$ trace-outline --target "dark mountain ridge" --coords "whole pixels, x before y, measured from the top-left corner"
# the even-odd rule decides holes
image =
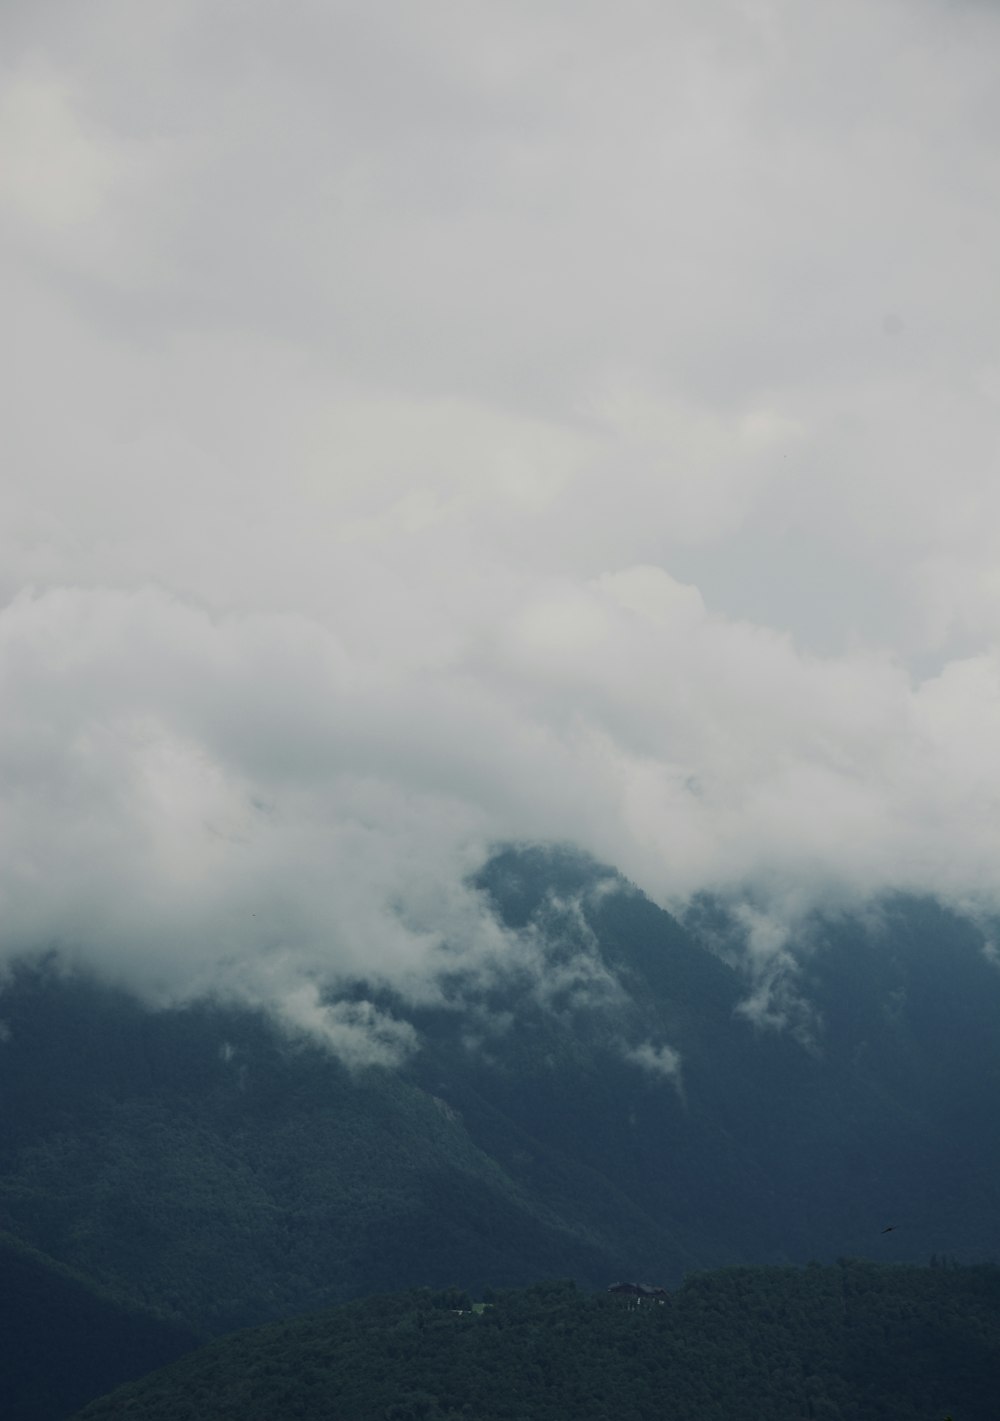
[[[374,1298],[321,1315],[237,1334],[92,1404],[81,1414],[85,1421],[204,1421],[268,1421],[277,1416],[399,1421],[515,1421],[528,1415],[535,1421],[607,1421],[609,1415],[642,1421],[671,1416],[723,1421],[824,1421],[926,1421],[952,1414],[961,1421],[993,1421],[1000,1370],[1000,1270],[993,1268],[917,1268],[844,1262],[836,1267],[733,1269],[693,1275],[660,1303],[602,1293],[588,1296],[558,1282],[497,1295],[480,1311],[457,1291]]]
[[[377,983],[340,984],[337,992],[370,998],[414,1024],[421,1047],[401,1069],[350,1071],[313,1040],[288,1038],[266,1015],[211,1000],[155,1013],[121,990],[62,967],[57,957],[10,968],[0,993],[0,1227],[122,1303],[213,1333],[399,1286],[514,1286],[558,1274],[598,1288],[623,1275],[674,1284],[691,1269],[738,1263],[787,1264],[854,1254],[924,1263],[933,1253],[971,1262],[1000,1255],[1000,1031],[1000,974],[974,925],[930,901],[893,898],[861,917],[815,918],[802,945],[791,944],[784,990],[790,1026],[756,1024],[743,1008],[753,984],[741,968],[739,919],[705,901],[682,924],[610,872],[571,852],[513,849],[495,855],[478,880],[485,901],[532,946],[510,969],[449,980],[439,1006],[417,1008]]]
[[[0,1234],[0,1393],[5,1421],[34,1421],[65,1416],[97,1394],[181,1356],[204,1340],[194,1331],[144,1310],[129,1307],[99,1291],[93,1284],[9,1235]]]

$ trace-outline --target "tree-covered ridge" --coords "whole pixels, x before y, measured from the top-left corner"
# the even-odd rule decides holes
[[[152,1308],[212,1334],[411,1285],[518,1286],[548,1274],[598,1288],[617,1275],[677,1284],[691,1269],[857,1255],[920,1263],[936,1252],[970,1262],[999,1255],[1000,974],[972,925],[934,904],[912,899],[885,903],[879,915],[819,922],[789,987],[810,1005],[798,1019],[792,999],[776,999],[789,1024],[756,1024],[742,1008],[750,986],[730,960],[732,923],[716,905],[700,904],[686,926],[580,855],[520,849],[497,853],[480,878],[484,904],[527,935],[506,970],[442,983],[442,1000],[411,1003],[363,981],[337,985],[412,1023],[420,1046],[398,1070],[350,1070],[313,1040],[291,1039],[263,1014],[208,1000],[160,1012],[54,961],[12,968],[0,985],[0,1226],[131,1306]]]
[[[180,1011],[155,1013],[95,982],[24,971],[5,994],[11,1037],[1,1048],[4,1077],[0,1142],[0,1227],[69,1264],[130,1307],[155,1307],[215,1334],[401,1284],[513,1283],[566,1266],[582,1278],[603,1278],[614,1255],[585,1215],[603,1181],[575,1182],[584,1202],[557,1210],[522,1187],[470,1138],[459,1117],[417,1084],[391,1071],[352,1073],[312,1041],[289,1041],[264,1016],[206,1003]],[[625,1198],[606,1211],[617,1220],[614,1241],[631,1226]]]
[[[203,1340],[189,1329],[118,1302],[66,1268],[6,1234],[0,1233],[0,1409],[5,1421],[57,1421],[95,1395],[129,1377],[136,1377],[185,1353]]]
[[[87,1406],[80,1421],[271,1421],[276,1417],[403,1421],[608,1421],[660,1421],[665,1416],[702,1421],[823,1421],[932,1421],[950,1414],[958,1421],[995,1421],[1000,1370],[1000,1269],[991,1266],[918,1268],[848,1262],[796,1269],[732,1269],[692,1276],[662,1304],[578,1292],[572,1284],[552,1283],[495,1295],[481,1312],[457,1291],[377,1297],[320,1315],[236,1334]]]

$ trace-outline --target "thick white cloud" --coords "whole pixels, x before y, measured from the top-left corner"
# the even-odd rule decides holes
[[[990,7],[936,3],[619,5],[465,3],[205,6],[9,4],[0,18],[0,231],[5,340],[0,538],[0,931],[5,952],[58,941],[167,994],[217,983],[282,1000],[289,1017],[320,1009],[312,992],[327,975],[376,970],[418,995],[456,951],[482,963],[510,949],[461,883],[490,843],[503,838],[569,838],[618,865],[660,900],[751,882],[777,912],[892,886],[932,888],[972,904],[999,904],[1000,495],[998,491],[1000,18]],[[408,1043],[372,1016],[369,1035],[390,1056]],[[361,1009],[327,1031],[355,1043],[367,1030]]]

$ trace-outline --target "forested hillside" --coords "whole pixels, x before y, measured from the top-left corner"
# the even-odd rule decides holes
[[[0,1233],[0,1411],[5,1421],[56,1421],[101,1392],[129,1377],[136,1377],[187,1352],[201,1340],[192,1330],[117,1302],[71,1272],[9,1236]]]
[[[512,849],[496,856],[479,879],[484,902],[523,937],[521,954],[489,974],[444,981],[437,1004],[418,1006],[374,983],[340,981],[330,993],[371,1000],[414,1027],[419,1048],[400,1068],[350,1070],[314,1039],[287,1036],[266,1014],[211,1000],[153,1012],[121,990],[66,969],[57,956],[12,968],[0,991],[0,1227],[132,1308],[150,1308],[212,1334],[399,1286],[517,1286],[548,1274],[600,1289],[616,1276],[650,1276],[672,1285],[693,1268],[858,1256],[925,1263],[933,1253],[971,1262],[1000,1255],[1000,1140],[995,1125],[1000,1094],[1000,974],[975,926],[927,900],[889,900],[863,918],[816,919],[789,949],[785,979],[773,985],[769,1015],[745,1006],[758,984],[746,967],[736,918],[704,901],[683,925],[606,870],[572,853]]]
[[[234,1335],[86,1408],[84,1421],[272,1421],[277,1416],[355,1421],[457,1421],[474,1416],[479,1421],[608,1421],[660,1421],[665,1416],[702,1421],[884,1421],[995,1420],[1000,1357],[1000,1270],[993,1268],[908,1268],[845,1262],[839,1266],[792,1269],[737,1269],[694,1275],[662,1304],[580,1293],[565,1283],[494,1296],[487,1308],[475,1312],[459,1293],[421,1294],[376,1298],[327,1314]]]
[[[130,999],[94,983],[28,973],[4,995],[11,1039],[2,1050],[6,1070],[0,1223],[81,1271],[132,1306],[155,1306],[214,1332],[406,1282],[444,1284],[451,1280],[518,1282],[560,1265],[598,1282],[613,1265],[614,1251],[589,1236],[586,1218],[574,1221],[517,1185],[470,1137],[458,1117],[411,1080],[379,1069],[354,1077],[322,1048],[308,1041],[290,1042],[263,1016],[206,1005],[178,1012],[148,1013]]]

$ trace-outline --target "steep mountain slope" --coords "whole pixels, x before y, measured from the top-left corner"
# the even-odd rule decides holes
[[[469,1057],[437,1023],[429,1053],[452,1052],[439,1074],[455,1084],[455,1100],[469,1122],[476,1119],[474,1098],[487,1100],[520,1129],[604,1173],[704,1265],[742,1260],[777,1262],[870,1253],[892,1245],[895,1258],[923,1261],[935,1252],[973,1259],[1000,1254],[1000,1136],[992,1123],[1000,1106],[1000,972],[976,926],[929,901],[894,898],[862,917],[816,918],[787,950],[784,971],[772,979],[767,1011],[744,1008],[760,985],[745,971],[740,925],[713,904],[701,904],[687,930],[637,893],[566,856],[527,851],[497,856],[484,874],[484,884],[510,922],[532,922],[563,959],[588,953],[612,971],[622,994],[539,1005],[530,992],[508,988],[504,1005],[513,1019],[501,1044]],[[645,1271],[672,1278],[673,1257],[653,1249]],[[663,1047],[677,1052],[677,1071],[657,1069]],[[889,1221],[901,1226],[888,1240],[879,1231]]]
[[[91,982],[25,972],[3,997],[10,1041],[5,1045],[4,1146],[0,1160],[0,1221],[134,1305],[151,1305],[215,1331],[409,1280],[442,1284],[457,1276],[508,1281],[569,1261],[585,1276],[604,1276],[613,1259],[586,1227],[527,1194],[473,1142],[456,1115],[412,1082],[384,1070],[355,1075],[308,1041],[290,1043],[261,1016],[209,1006],[151,1015],[129,998]]]
[[[471,1415],[489,1421],[636,1418],[686,1417],[789,1421],[804,1417],[849,1421],[926,1421],[951,1413],[968,1421],[994,1421],[1000,1352],[1000,1272],[995,1269],[920,1269],[853,1264],[830,1268],[733,1270],[695,1275],[660,1305],[605,1295],[585,1296],[559,1283],[499,1296],[479,1313],[462,1297],[430,1294],[378,1298],[319,1316],[238,1334],[92,1404],[82,1413],[86,1421],[202,1421],[270,1421],[274,1417],[456,1421]]]
[[[0,1234],[0,1395],[5,1421],[57,1421],[98,1393],[162,1365],[192,1349],[201,1340],[194,1332],[148,1313],[123,1306],[65,1268],[9,1236]]]
[[[263,1016],[214,1003],[149,1013],[125,993],[43,963],[11,972],[1,994],[0,1226],[135,1306],[150,1306],[214,1332],[400,1285],[508,1286],[559,1273],[596,1287],[619,1275],[675,1283],[688,1269],[737,1262],[801,1262],[852,1254],[925,1262],[934,1252],[972,1261],[1000,1254],[1000,1142],[995,1126],[1000,1090],[1000,974],[972,925],[929,902],[894,900],[862,919],[817,919],[790,949],[762,1010],[760,983],[745,972],[739,919],[705,902],[681,925],[608,871],[567,851],[505,850],[481,874],[480,889],[526,945],[509,963],[446,981],[439,1004],[417,1008],[375,984],[341,984],[412,1021],[422,1046],[403,1069],[350,1072],[313,1042],[287,1039]]]

